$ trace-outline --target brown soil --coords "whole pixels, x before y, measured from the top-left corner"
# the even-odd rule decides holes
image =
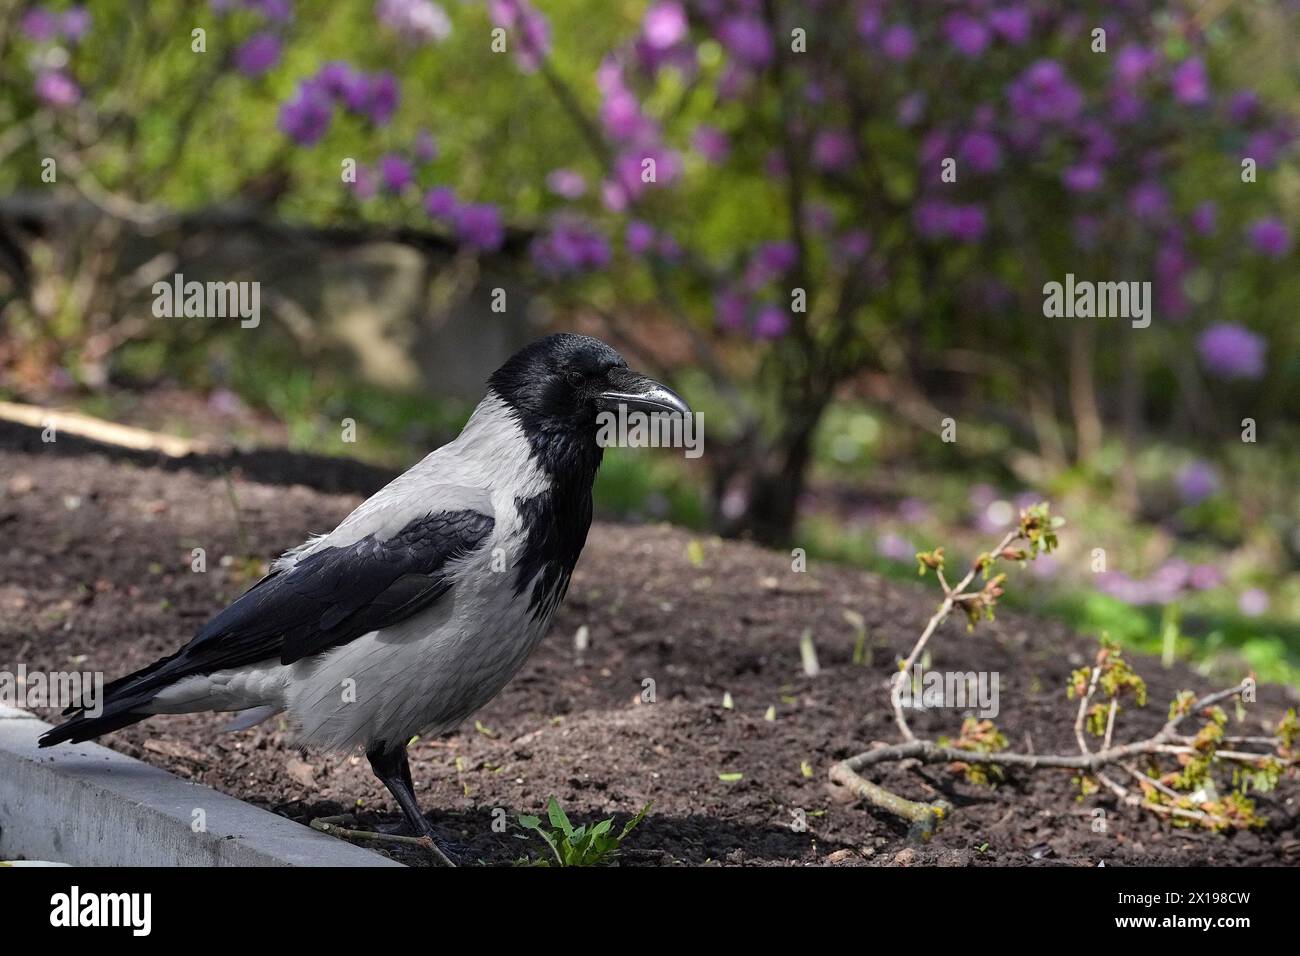
[[[414,776],[425,811],[477,860],[503,865],[542,848],[491,828],[495,810],[538,813],[552,793],[577,821],[626,816],[651,800],[653,812],[628,842],[622,863],[787,865],[1286,864],[1300,859],[1300,802],[1293,782],[1257,799],[1270,828],[1225,836],[1173,828],[1101,795],[1077,803],[1068,772],[1013,773],[993,790],[969,785],[942,769],[887,768],[880,782],[917,798],[944,795],[958,807],[951,821],[924,846],[910,846],[900,821],[843,800],[826,783],[830,764],[876,741],[895,741],[886,681],[936,605],[933,589],[900,586],[854,569],[814,564],[807,573],[793,573],[786,555],[710,540],[689,559],[690,535],[668,527],[596,525],[550,636],[504,693],[446,740],[420,740],[411,749]],[[109,680],[173,650],[260,573],[258,562],[337,522],[360,498],[244,479],[237,467],[231,482],[195,470],[110,458],[74,443],[46,446],[0,434],[0,668],[103,670]],[[155,718],[100,741],[108,746],[304,823],[315,817],[355,810],[363,826],[396,821],[395,807],[360,755],[301,754],[276,722],[237,734],[220,734],[221,714]],[[1089,657],[1093,644],[1055,623],[1008,613],[969,636],[961,623],[949,620],[931,644],[934,669],[999,671],[1001,680],[1000,726],[1015,747],[1070,751],[1072,712],[1063,692],[1068,672]],[[1153,704],[1121,718],[1121,737],[1154,732],[1172,695],[1181,688],[1211,689],[1187,668],[1138,659]],[[1294,698],[1294,691],[1266,686],[1240,733],[1260,733]],[[855,667],[845,608],[860,612],[869,624],[874,664]],[[931,711],[913,721],[927,735],[956,731],[961,714]],[[822,669],[814,679],[802,673],[797,641],[811,628]],[[346,462],[335,481],[315,463],[313,486],[348,486],[358,477]],[[1091,810],[1100,805],[1108,815],[1107,833],[1093,833]],[[206,549],[207,573],[191,572],[191,548]],[[587,626],[591,645],[577,660],[573,634]],[[641,702],[645,678],[655,680],[656,703]],[[424,857],[398,848],[398,859],[419,864]],[[808,822],[806,833],[790,826],[800,809]]]

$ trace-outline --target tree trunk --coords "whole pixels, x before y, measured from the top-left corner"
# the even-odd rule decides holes
[[[765,546],[780,547],[789,545],[793,538],[798,515],[799,500],[804,489],[812,451],[812,440],[825,406],[823,401],[816,406],[790,416],[774,442],[762,449],[756,449],[756,460],[750,465],[746,482],[746,501],[744,511],[734,520],[723,525],[723,533],[729,536],[749,538]]]

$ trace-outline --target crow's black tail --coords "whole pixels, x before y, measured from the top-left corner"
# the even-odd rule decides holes
[[[155,696],[160,685],[169,682],[158,673],[174,660],[174,656],[162,659],[138,671],[105,685],[100,701],[88,704],[83,697],[82,705],[69,707],[62,714],[70,719],[43,734],[38,741],[39,747],[49,747],[65,741],[76,743],[86,741],[144,720],[152,714],[140,709]],[[87,712],[89,706],[98,712],[93,716]]]
[[[78,715],[51,729],[41,736],[38,741],[39,747],[49,747],[65,741],[77,743],[89,740],[144,720],[151,714],[129,712],[105,713],[97,717]]]

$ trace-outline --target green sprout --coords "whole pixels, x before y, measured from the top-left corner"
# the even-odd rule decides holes
[[[522,815],[518,817],[519,827],[535,833],[547,844],[555,858],[555,863],[544,857],[535,860],[521,859],[520,865],[541,866],[600,866],[612,862],[617,855],[622,843],[643,820],[650,810],[651,804],[647,803],[624,827],[618,835],[613,834],[613,817],[592,825],[574,827],[554,796],[550,796],[547,807],[547,814],[551,829],[545,828],[538,816]]]

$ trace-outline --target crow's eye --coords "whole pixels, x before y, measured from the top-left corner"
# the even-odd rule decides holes
[[[584,376],[581,372],[574,370],[566,372],[566,379],[571,386],[577,387],[582,385],[585,380]]]

